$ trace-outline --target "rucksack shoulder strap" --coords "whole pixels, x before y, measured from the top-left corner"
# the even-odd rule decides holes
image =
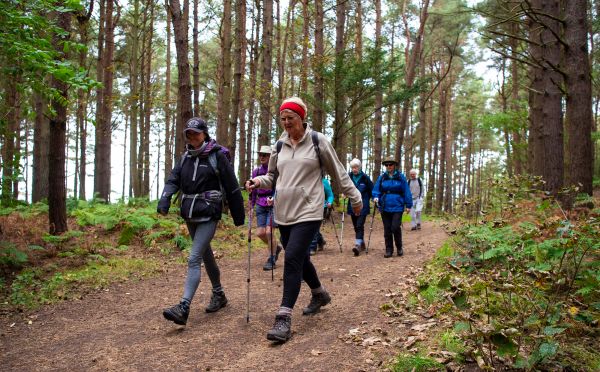
[[[321,176],[323,179],[324,175],[324,172],[322,163],[320,150],[319,143],[319,139],[318,135],[319,133],[313,130],[312,132],[311,130],[311,139],[313,144],[313,148],[314,148],[318,158],[320,170],[321,170]]]

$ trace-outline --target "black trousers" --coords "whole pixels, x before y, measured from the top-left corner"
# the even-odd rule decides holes
[[[398,253],[402,251],[402,238],[401,225],[402,213],[398,212],[391,213],[389,212],[381,212],[382,219],[384,227],[384,236],[386,249],[386,253],[390,254],[394,253],[393,252],[394,241]]]
[[[285,260],[283,278],[283,294],[281,306],[293,308],[295,304],[301,288],[301,282],[303,279],[312,290],[321,286],[316,270],[310,259],[309,250],[310,245],[321,224],[321,220],[304,222],[291,225],[280,225],[279,227],[282,243],[285,248]]]
[[[357,239],[364,240],[364,227],[367,215],[360,214],[359,216],[351,215],[352,222],[354,227],[355,234],[355,238]]]

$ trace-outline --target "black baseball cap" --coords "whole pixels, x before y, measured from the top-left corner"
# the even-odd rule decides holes
[[[206,122],[202,119],[197,117],[192,117],[194,118],[189,119],[186,124],[186,128],[184,130],[184,134],[185,134],[189,131],[197,132],[198,133],[203,132],[207,134],[208,134],[208,127]]]

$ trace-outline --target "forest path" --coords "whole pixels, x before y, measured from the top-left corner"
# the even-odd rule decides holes
[[[218,313],[208,314],[203,311],[209,299],[210,283],[202,270],[203,280],[194,300],[186,328],[177,326],[162,317],[162,309],[179,301],[187,266],[179,265],[158,277],[137,282],[125,282],[86,296],[81,301],[70,301],[47,307],[28,317],[32,322],[0,318],[0,371],[81,370],[240,370],[248,371],[273,370],[313,371],[382,369],[401,349],[403,343],[411,333],[411,322],[427,322],[408,317],[389,318],[378,307],[389,301],[391,292],[408,288],[426,261],[431,258],[448,236],[436,223],[426,222],[421,231],[409,231],[409,223],[404,223],[403,238],[405,256],[384,259],[383,228],[379,215],[375,221],[369,255],[354,257],[351,251],[354,235],[350,220],[346,220],[343,254],[339,250],[331,223],[325,224],[322,231],[328,243],[324,250],[312,258],[323,283],[332,296],[332,303],[313,316],[302,316],[301,310],[310,300],[310,291],[304,283],[292,318],[293,337],[282,346],[266,341],[266,331],[272,326],[282,293],[282,262],[275,271],[275,280],[271,282],[271,273],[261,270],[265,257],[265,251],[252,253],[250,323],[246,323],[246,273],[247,259],[221,259],[219,263],[229,304]],[[365,236],[369,234],[369,216]]]

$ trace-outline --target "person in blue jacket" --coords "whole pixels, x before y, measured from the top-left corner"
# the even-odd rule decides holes
[[[352,249],[354,256],[359,256],[361,251],[365,251],[366,247],[364,240],[364,227],[367,216],[370,214],[370,205],[369,200],[371,199],[374,186],[369,176],[366,175],[361,169],[361,161],[355,158],[350,163],[351,172],[349,172],[349,176],[352,181],[361,194],[363,205],[360,215],[355,215],[352,210],[350,204],[348,204],[347,212],[351,217],[355,233],[355,245]]]
[[[396,247],[398,257],[403,255],[401,227],[402,215],[405,210],[409,213],[412,206],[412,197],[408,183],[405,176],[396,169],[398,163],[393,157],[387,157],[382,163],[387,170],[379,177],[375,183],[373,191],[373,200],[377,204],[381,214],[384,227],[384,235],[386,252],[383,257],[388,258],[392,256],[394,243]]]
[[[324,177],[322,180],[325,195],[323,215],[323,219],[326,220],[331,212],[332,204],[334,200],[334,196],[330,182]],[[315,255],[317,250],[322,251],[326,242],[321,233],[319,229],[310,245],[309,251],[310,255]]]

